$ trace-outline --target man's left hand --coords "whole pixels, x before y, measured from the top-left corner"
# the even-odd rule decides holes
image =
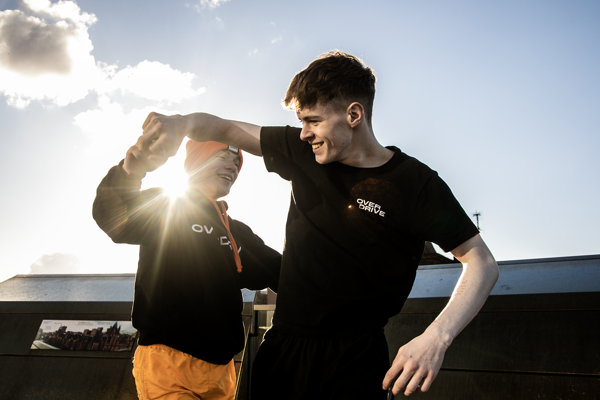
[[[383,382],[383,389],[386,390],[390,387],[395,377],[398,377],[392,388],[393,395],[397,395],[405,387],[404,395],[409,396],[416,392],[426,392],[430,388],[440,369],[446,351],[450,344],[447,338],[443,338],[433,333],[428,329],[421,335],[415,338],[405,345],[400,348],[397,355],[394,360],[392,366],[388,371]]]

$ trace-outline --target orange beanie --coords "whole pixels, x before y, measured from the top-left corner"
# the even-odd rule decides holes
[[[240,171],[243,163],[242,151],[235,147],[213,141],[203,142],[198,142],[189,140],[186,145],[186,158],[184,164],[184,170],[188,175],[195,171],[213,155],[218,152],[227,149],[239,155],[240,159],[240,163],[238,168],[238,172]]]

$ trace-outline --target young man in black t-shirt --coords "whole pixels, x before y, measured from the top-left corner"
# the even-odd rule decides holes
[[[371,119],[376,77],[358,58],[337,51],[321,56],[293,78],[283,103],[295,111],[303,129],[287,127],[267,128],[199,113],[182,116],[149,115],[144,124],[144,135],[138,144],[140,150],[154,155],[173,156],[173,149],[183,138],[182,131],[193,140],[213,140],[239,147],[253,154],[263,156],[268,170],[291,182],[293,195],[286,227],[286,245],[283,255],[277,306],[272,328],[266,335],[255,362],[253,374],[253,399],[385,398],[387,389],[392,388],[394,395],[402,391],[407,395],[429,389],[439,370],[446,350],[456,336],[479,311],[497,279],[498,269],[491,253],[445,183],[428,167],[394,147],[385,147],[378,143],[372,129]],[[383,328],[388,318],[399,312],[411,289],[425,241],[437,243],[463,263],[463,273],[447,306],[425,331],[400,349],[390,369]],[[355,315],[361,315],[360,323],[355,323]]]

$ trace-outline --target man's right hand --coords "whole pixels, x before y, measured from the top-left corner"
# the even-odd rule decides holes
[[[145,154],[149,153],[153,156],[171,157],[176,154],[183,140],[189,134],[187,121],[184,116],[178,115],[167,116],[153,112],[147,116],[143,126],[143,134],[138,140],[137,146],[140,151]]]

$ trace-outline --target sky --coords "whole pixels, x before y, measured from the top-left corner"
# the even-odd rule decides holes
[[[90,213],[97,186],[110,167],[117,164],[136,141],[147,113],[184,114],[201,111],[257,124],[300,126],[294,114],[280,105],[292,77],[323,52],[338,49],[362,58],[375,71],[378,80],[373,119],[374,133],[382,145],[394,145],[439,172],[469,215],[479,211],[482,236],[498,261],[599,254],[600,194],[597,176],[600,164],[600,3],[595,0],[513,0],[497,1],[463,0],[332,1],[230,0],[86,0],[76,1],[0,0],[0,238],[0,282],[20,273],[128,273],[136,271],[138,247],[113,243],[96,225]],[[290,185],[265,169],[260,158],[247,155],[243,170],[228,197],[230,215],[250,225],[272,248],[282,251]],[[163,167],[147,176],[142,187],[171,186],[186,179],[182,170],[183,150]]]

